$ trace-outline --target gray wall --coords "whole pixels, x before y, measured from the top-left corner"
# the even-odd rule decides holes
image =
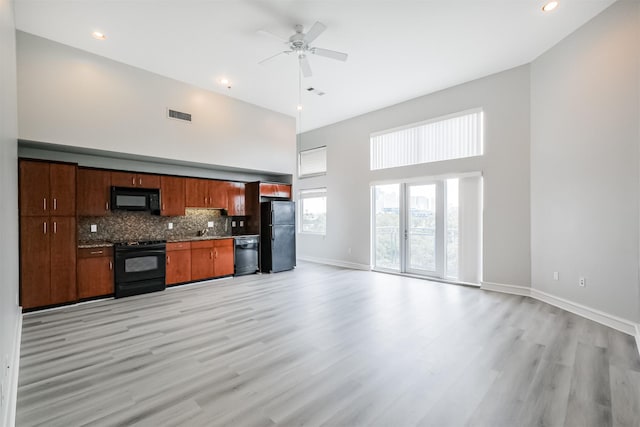
[[[422,97],[303,134],[299,138],[299,146],[305,149],[327,144],[327,176],[299,179],[295,181],[297,189],[326,186],[328,193],[327,237],[298,234],[298,252],[299,256],[350,263],[370,265],[370,199],[369,190],[371,182],[466,172],[481,171],[484,177],[484,233],[483,280],[488,282],[526,286],[530,286],[530,236],[529,171],[530,133],[529,66],[523,66]],[[370,133],[424,120],[481,106],[485,113],[485,156],[375,171],[369,171],[369,137]]]
[[[17,36],[18,58],[19,135],[20,139],[183,161],[263,171],[274,174],[292,174],[295,169],[295,122],[294,118],[189,85],[42,38],[18,31]],[[166,118],[166,107],[191,113],[194,121],[190,124]]]
[[[20,313],[18,305],[18,240],[17,153],[17,118],[15,29],[12,2],[8,0],[0,0],[0,201],[0,273],[0,381],[5,392],[10,388],[9,378],[18,374],[11,358],[19,345],[19,338],[16,334]],[[0,407],[0,425],[7,423],[10,412],[8,408],[16,403],[6,396],[6,404]],[[11,365],[7,371],[5,361]]]
[[[532,286],[536,289],[633,321],[640,321],[638,276],[639,190],[638,179],[639,175],[640,61],[639,2],[620,0],[532,63],[531,70],[531,126]],[[580,276],[586,277],[586,288],[579,288],[578,282]],[[553,271],[559,271],[560,281],[553,281]]]

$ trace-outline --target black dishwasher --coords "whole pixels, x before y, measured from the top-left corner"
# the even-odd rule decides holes
[[[234,236],[235,244],[235,266],[234,275],[237,276],[256,273],[259,269],[258,262],[259,240],[259,236]]]

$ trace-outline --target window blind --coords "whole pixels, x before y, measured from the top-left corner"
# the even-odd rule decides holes
[[[326,146],[316,148],[302,151],[299,152],[299,177],[304,177],[325,174],[327,170],[326,157]]]

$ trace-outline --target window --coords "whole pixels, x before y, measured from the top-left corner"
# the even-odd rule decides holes
[[[370,138],[370,169],[375,170],[403,166],[482,155],[483,145],[483,111],[478,109],[459,113],[378,133],[372,134]]]
[[[299,195],[300,215],[300,233],[320,234],[322,235],[326,234],[326,188],[320,188],[316,189],[301,190]]]
[[[326,174],[327,169],[326,158],[326,146],[314,148],[315,149],[304,150],[299,152],[299,159],[298,170],[300,178],[306,177]]]

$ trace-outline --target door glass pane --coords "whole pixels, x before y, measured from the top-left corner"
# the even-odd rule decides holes
[[[374,216],[375,226],[374,230],[375,256],[375,266],[380,268],[396,270],[400,271],[400,241],[399,237],[400,223],[400,184],[391,184],[389,185],[379,185],[374,187],[374,203],[375,209]]]
[[[446,277],[457,278],[459,275],[459,190],[459,179],[446,179],[446,209],[445,213],[446,223]]]
[[[417,270],[436,271],[436,184],[429,184],[427,185],[414,185],[409,187],[408,198],[408,222],[407,226],[408,232],[408,261],[407,268],[411,270]]]
[[[153,256],[143,256],[139,257],[129,258],[125,260],[125,272],[129,273],[140,272],[152,271],[158,269],[158,265],[159,258],[155,255]]]

